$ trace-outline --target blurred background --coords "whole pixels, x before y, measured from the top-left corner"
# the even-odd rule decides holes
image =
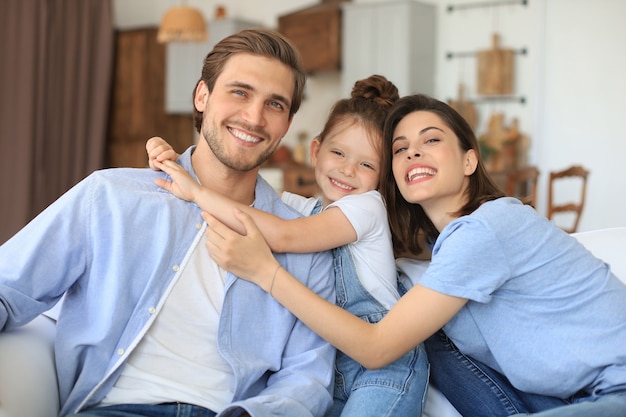
[[[538,0],[516,1],[368,0],[334,1],[232,0],[225,2],[206,0],[3,0],[0,4],[0,81],[2,88],[0,106],[0,244],[6,240],[50,203],[93,170],[114,166],[146,166],[145,139],[155,135],[163,136],[181,152],[196,140],[191,117],[192,91],[199,76],[203,57],[219,39],[245,27],[262,26],[281,30],[300,47],[309,74],[304,102],[283,142],[282,156],[263,171],[277,188],[312,194],[307,144],[320,130],[332,103],[348,94],[355,81],[374,73],[385,75],[399,87],[402,95],[422,92],[451,103],[471,123],[484,148],[492,171],[504,187],[509,174],[530,165],[539,171],[533,205],[541,214],[547,214],[549,173],[579,164],[588,170],[585,204],[577,231],[626,225],[626,177],[620,170],[626,150],[626,136],[619,123],[626,106],[626,58],[624,54],[626,3],[622,0]],[[158,28],[168,11],[181,6],[191,7],[201,14],[206,23],[208,38],[200,42],[157,41]],[[563,198],[579,198],[579,184],[572,184],[562,191]]]

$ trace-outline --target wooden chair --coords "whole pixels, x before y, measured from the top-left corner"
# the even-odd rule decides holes
[[[508,196],[516,197],[525,204],[535,207],[536,203],[537,185],[539,175],[539,171],[536,166],[528,166],[507,173],[506,192]]]
[[[566,217],[559,215],[564,214],[573,219],[570,223],[572,227],[563,226],[562,224],[558,224],[562,229],[568,233],[573,233],[577,231],[582,211],[585,203],[587,179],[590,172],[580,165],[574,165],[566,169],[559,171],[550,171],[548,195],[548,205],[547,218],[554,221],[556,214],[560,217]],[[557,180],[568,179],[579,179],[580,187],[580,192],[578,202],[572,201],[557,204],[555,201],[555,183]]]

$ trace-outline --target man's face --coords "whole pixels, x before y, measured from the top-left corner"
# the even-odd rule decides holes
[[[213,91],[209,94],[205,84],[201,83],[196,92],[195,104],[199,111],[203,111],[202,136],[217,159],[226,166],[236,171],[248,171],[257,167],[269,158],[277,147],[289,128],[291,121],[289,113],[294,86],[294,77],[290,68],[277,60],[250,54],[239,53],[230,57],[216,81]]]

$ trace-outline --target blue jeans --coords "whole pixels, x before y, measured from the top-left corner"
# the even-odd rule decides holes
[[[375,370],[369,370],[338,350],[336,359],[335,372],[334,405],[326,417],[417,417],[421,416],[425,400],[428,381],[429,366],[423,345],[419,345],[388,366]],[[383,318],[387,311],[362,285],[358,277],[350,251],[346,246],[333,250],[337,305],[366,321],[374,323]]]
[[[168,403],[166,404],[158,404],[154,405],[146,404],[127,404],[93,408],[81,412],[77,414],[68,415],[67,417],[215,417],[217,413],[202,407],[190,404],[174,403]]]
[[[601,395],[576,398],[573,403],[531,415],[537,417],[622,417],[626,416],[626,383],[608,393],[606,392]],[[524,416],[529,414],[517,414],[514,416]]]
[[[618,387],[612,392],[606,392],[599,396],[578,395],[566,400],[558,398],[523,392],[513,387],[506,377],[484,364],[460,352],[443,331],[438,331],[424,343],[431,366],[431,383],[441,391],[463,417],[491,417],[532,415],[538,417],[626,417],[626,385]]]

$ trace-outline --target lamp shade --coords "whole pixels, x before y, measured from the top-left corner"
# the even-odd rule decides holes
[[[203,41],[207,39],[207,31],[206,22],[201,12],[194,8],[186,6],[178,6],[170,9],[166,12],[161,21],[157,36],[157,41],[163,43],[172,42]]]

